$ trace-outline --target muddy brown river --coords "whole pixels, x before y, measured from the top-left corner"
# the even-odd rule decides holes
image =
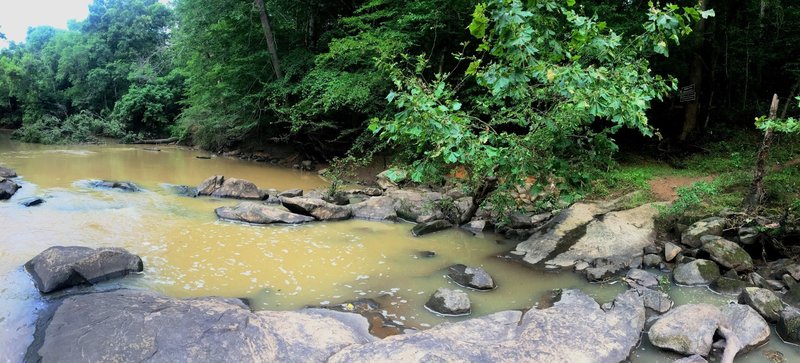
[[[437,316],[422,306],[437,287],[457,287],[445,277],[447,266],[457,263],[484,267],[494,278],[499,288],[490,292],[468,291],[473,305],[473,316],[533,306],[546,291],[558,288],[581,288],[601,302],[609,301],[625,288],[620,284],[592,285],[576,274],[538,271],[495,257],[513,248],[513,243],[493,234],[475,234],[455,229],[416,238],[410,235],[412,224],[357,221],[314,223],[298,226],[257,226],[218,221],[213,208],[238,203],[234,200],[182,197],[171,192],[170,185],[196,185],[209,176],[218,174],[251,180],[263,189],[324,188],[328,185],[314,173],[301,172],[230,158],[197,159],[204,152],[162,145],[160,153],[129,145],[43,146],[10,141],[8,133],[0,132],[0,164],[16,170],[22,187],[10,201],[0,201],[0,361],[19,362],[32,338],[36,314],[45,304],[21,265],[43,250],[53,245],[112,246],[125,248],[143,257],[146,272],[109,283],[108,288],[125,287],[153,290],[175,297],[214,296],[248,298],[254,309],[290,310],[310,305],[326,305],[366,298],[378,300],[390,321],[409,328],[423,329],[438,323],[463,319]],[[678,302],[705,301],[722,304],[733,298],[715,295],[702,288],[674,288],[669,292]],[[770,362],[762,350],[779,350],[790,361],[800,361],[799,349],[774,339],[766,346],[747,355],[743,361]],[[132,193],[88,188],[87,179],[131,180],[145,191]],[[643,346],[635,351],[632,360],[646,362],[668,362],[676,357]],[[27,208],[16,202],[31,195],[46,199],[43,205]],[[421,251],[435,251],[433,258],[420,257]]]

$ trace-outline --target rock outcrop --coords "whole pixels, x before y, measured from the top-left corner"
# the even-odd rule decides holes
[[[137,185],[131,182],[127,181],[120,181],[98,180],[91,180],[88,185],[93,188],[104,189],[110,189],[122,191],[127,192],[137,192],[141,190]]]
[[[435,220],[427,222],[419,223],[413,227],[411,232],[413,236],[418,237],[423,235],[432,233],[448,229],[453,227],[452,223],[446,220]]]
[[[430,329],[416,333],[392,336],[379,341],[346,348],[331,357],[328,362],[362,362],[385,361],[420,362],[469,361],[476,362],[496,361],[543,362],[557,361],[570,362],[613,362],[624,361],[638,342],[645,319],[645,312],[640,298],[635,292],[629,291],[618,296],[610,309],[604,310],[591,298],[577,290],[565,290],[552,307],[543,310],[531,309],[524,313],[517,311],[505,311],[478,318],[451,324],[441,324]]]
[[[673,271],[673,278],[676,283],[683,285],[705,285],[717,280],[720,276],[719,267],[713,261],[698,259],[689,262],[677,265]]]
[[[17,191],[21,187],[12,180],[0,176],[0,200],[10,199]]]
[[[429,299],[425,304],[425,307],[432,311],[440,314],[453,316],[468,315],[471,313],[471,303],[467,294],[463,291],[444,288],[439,288]]]
[[[345,220],[350,218],[352,214],[351,209],[347,207],[329,203],[321,199],[297,197],[282,197],[281,200],[282,205],[291,212],[313,217],[318,220]]]
[[[275,223],[294,224],[304,223],[314,221],[314,217],[293,213],[259,202],[243,202],[233,207],[220,207],[215,210],[216,215],[221,219],[257,224],[271,224]]]
[[[221,175],[216,175],[204,180],[197,188],[198,195],[210,196],[214,197],[223,198],[250,199],[262,199],[262,195],[257,186],[253,183],[243,179],[231,178],[227,178]]]
[[[717,329],[721,314],[720,310],[710,304],[689,304],[676,307],[661,317],[650,329],[648,333],[649,340],[654,346],[687,355],[698,354],[704,356],[708,355],[712,347],[714,333]]]
[[[682,243],[693,248],[698,248],[702,246],[701,237],[710,235],[713,236],[719,236],[721,235],[725,225],[725,219],[718,217],[710,217],[694,223],[682,232],[681,239]]]
[[[352,216],[355,218],[371,220],[392,221],[398,221],[399,219],[394,207],[394,201],[392,198],[384,196],[369,198],[365,201],[355,204],[349,205],[352,212]]]
[[[495,282],[494,281],[487,271],[486,271],[481,267],[469,267],[462,264],[457,264],[449,267],[448,277],[461,286],[478,290],[490,290],[496,288]]]
[[[726,344],[724,356],[730,357],[730,360],[722,359],[723,362],[732,361],[735,356],[740,353],[746,353],[757,347],[762,345],[768,341],[770,336],[770,328],[766,321],[754,310],[750,307],[746,305],[736,304],[729,304],[722,308],[719,324],[719,329],[726,340]]]
[[[726,268],[735,270],[737,272],[745,272],[752,271],[754,266],[751,256],[737,244],[721,237],[708,235],[700,238],[702,245],[701,249],[710,255],[710,259],[716,262],[720,265]]]
[[[780,319],[780,314],[783,310],[783,305],[781,300],[771,291],[766,289],[755,287],[749,287],[744,289],[738,298],[739,303],[745,304],[751,307],[768,321],[774,323]]]
[[[143,361],[166,362],[192,361],[203,362],[239,362],[298,361],[322,362],[334,353],[348,346],[367,343],[376,339],[368,334],[368,325],[365,319],[357,315],[319,309],[306,309],[298,311],[265,311],[254,313],[239,300],[219,298],[173,299],[149,292],[130,290],[117,291],[75,296],[64,299],[51,316],[41,316],[40,321],[50,321],[39,329],[26,357],[26,361],[97,362],[138,362]]]
[[[0,178],[14,178],[18,176],[16,172],[15,171],[11,169],[6,167],[0,166]]]
[[[95,283],[126,275],[133,272],[141,272],[143,268],[143,263],[140,257],[120,248],[104,248],[94,249],[86,247],[74,246],[67,247],[55,246],[47,249],[26,263],[25,268],[31,275],[38,290],[43,293],[49,293],[75,286]]]

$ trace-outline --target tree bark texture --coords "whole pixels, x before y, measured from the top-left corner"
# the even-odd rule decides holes
[[[277,48],[269,19],[266,12],[266,8],[263,0],[255,0],[259,13],[262,26],[266,40],[269,53],[270,53],[272,65],[277,79],[282,79],[283,76],[277,52]]]
[[[697,128],[697,122],[700,100],[700,96],[702,91],[703,83],[704,64],[701,52],[705,41],[705,32],[707,21],[706,19],[700,19],[695,30],[696,36],[692,61],[689,78],[691,84],[695,84],[695,99],[686,104],[683,127],[679,139],[680,142],[685,142],[688,138]],[[701,5],[701,10],[707,10],[710,0],[702,0]]]
[[[743,204],[746,212],[751,213],[759,209],[764,199],[765,194],[764,185],[764,178],[767,171],[767,163],[770,149],[774,139],[774,131],[769,127],[765,132],[762,144],[757,155],[756,168],[752,184]],[[778,110],[779,99],[776,93],[773,97],[769,113],[769,119],[776,119]]]

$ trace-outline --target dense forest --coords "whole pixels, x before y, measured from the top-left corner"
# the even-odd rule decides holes
[[[16,129],[14,137],[27,142],[54,143],[85,142],[104,136],[127,141],[169,137],[213,151],[239,149],[261,144],[287,144],[316,160],[390,153],[410,165],[411,179],[432,181],[461,172],[476,195],[534,180],[534,193],[550,186],[560,190],[585,185],[595,176],[591,170],[607,170],[617,150],[651,145],[661,152],[702,149],[706,143],[732,136],[733,129],[756,130],[753,119],[766,114],[773,94],[780,95],[780,118],[796,115],[800,76],[800,4],[791,0],[675,1],[676,5],[634,0],[603,1],[437,0],[254,0],[175,0],[169,6],[155,0],[95,0],[86,19],[71,23],[68,30],[40,27],[30,28],[25,42],[0,50],[0,127]]]

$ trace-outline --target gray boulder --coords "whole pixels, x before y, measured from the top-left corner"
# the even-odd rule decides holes
[[[372,197],[363,202],[355,204],[349,206],[352,212],[352,216],[355,218],[371,220],[393,221],[394,222],[400,220],[394,208],[394,201],[391,197],[381,196],[379,197]]]
[[[443,198],[441,193],[418,189],[399,189],[395,190],[389,190],[383,195],[393,199],[393,205],[396,212],[399,217],[412,222],[422,223],[444,218],[445,217],[439,206],[439,201]]]
[[[753,227],[743,227],[738,230],[738,235],[740,243],[744,245],[750,245],[756,243],[760,234],[757,228]]]
[[[750,307],[746,305],[736,304],[729,304],[722,308],[719,324],[719,328],[722,334],[726,339],[726,345],[724,355],[733,358],[739,353],[746,353],[757,347],[762,345],[768,341],[770,336],[770,328],[766,321],[754,310]]]
[[[665,313],[671,309],[674,303],[669,296],[665,293],[647,288],[638,287],[634,290],[641,296],[644,306],[660,314]]]
[[[663,261],[660,255],[656,254],[645,254],[642,259],[642,265],[645,267],[650,267],[655,268],[659,266]]]
[[[214,197],[223,198],[252,199],[260,200],[263,196],[255,184],[246,180],[234,178],[227,178],[221,175],[216,175],[204,180],[197,188],[198,195],[210,196]]]
[[[786,341],[795,344],[800,344],[800,309],[795,308],[790,306],[785,308],[781,313],[776,329],[779,336]]]
[[[702,246],[701,237],[709,235],[720,236],[724,228],[725,220],[719,217],[710,217],[696,222],[687,228],[681,235],[681,243],[682,243],[693,248],[698,248]]]
[[[658,210],[653,204],[647,204],[632,209],[607,213],[600,219],[595,219],[586,226],[586,233],[564,252],[545,262],[548,266],[567,267],[573,266],[579,261],[585,261],[602,260],[611,262],[622,267],[638,267],[642,264],[643,248],[654,245],[656,232],[655,231],[654,219],[658,214]]]
[[[676,283],[683,285],[705,285],[717,280],[720,276],[719,268],[715,262],[702,259],[698,259],[687,263],[677,265],[673,271],[673,278]]]
[[[635,292],[629,291],[618,296],[609,310],[603,310],[594,300],[578,290],[566,290],[561,293],[560,300],[547,309],[531,309],[524,313],[517,311],[505,311],[456,323],[438,325],[430,329],[411,334],[396,335],[371,343],[347,347],[330,358],[328,362],[367,362],[386,361],[409,362],[442,362],[459,361],[482,362],[549,362],[553,361],[574,362],[617,362],[626,360],[638,343],[645,320],[645,312],[640,298]]]
[[[140,257],[120,248],[104,248],[94,249],[86,247],[74,246],[67,247],[58,246],[47,249],[26,263],[25,268],[32,277],[37,288],[42,293],[49,293],[75,286],[86,284],[91,284],[123,276],[133,272],[141,272],[143,268],[143,263]]]
[[[313,217],[293,213],[279,209],[273,206],[258,202],[243,202],[233,207],[220,207],[215,210],[216,215],[222,219],[257,224],[270,224],[274,223],[297,224],[315,221]]]
[[[750,306],[768,321],[774,323],[780,319],[780,314],[783,310],[783,304],[779,297],[769,290],[756,287],[749,287],[744,289],[738,298],[738,302]]]
[[[16,172],[12,169],[0,166],[0,178],[14,178],[18,176]]]
[[[17,191],[21,187],[13,181],[2,177],[0,177],[0,200],[10,199]]]
[[[321,199],[306,198],[296,197],[298,198],[286,197],[282,197],[281,200],[282,205],[291,212],[314,217],[318,220],[342,220],[349,219],[352,214],[351,209],[347,207],[329,203]]]
[[[480,290],[490,290],[496,288],[496,286],[491,276],[481,267],[468,267],[462,264],[451,265],[448,269],[449,271],[447,276],[460,286]]]
[[[626,275],[626,280],[629,285],[633,287],[637,287],[638,286],[650,288],[658,285],[659,281],[657,277],[653,274],[647,271],[639,269],[630,269]]]
[[[709,254],[711,259],[724,267],[740,272],[745,272],[752,271],[754,266],[751,256],[738,245],[733,242],[717,236],[709,236],[700,237],[702,245],[701,249]]]
[[[358,315],[318,309],[306,309],[298,311],[265,311],[254,313],[239,300],[218,298],[175,299],[144,291],[120,290],[111,292],[67,297],[51,316],[41,316],[42,329],[37,329],[35,341],[28,350],[27,361],[90,362],[138,362],[143,361],[166,362],[241,362],[294,361],[298,360],[322,362],[334,353],[348,346],[366,343],[376,340],[368,332],[368,322]]]
[[[278,193],[278,196],[284,198],[292,198],[299,197],[303,196],[304,191],[301,189],[290,189],[282,192]]]
[[[429,299],[425,304],[425,307],[432,311],[440,314],[452,316],[467,315],[471,314],[471,303],[467,294],[462,291],[443,288],[439,288]]]
[[[664,248],[664,257],[666,262],[671,262],[682,250],[682,248],[672,243],[668,242],[666,242]]]
[[[112,189],[127,192],[137,192],[141,190],[137,185],[131,182],[125,181],[94,180],[89,181],[89,186],[93,188],[104,189]]]
[[[43,203],[44,203],[44,199],[39,197],[28,197],[18,201],[18,204],[27,207],[31,207],[39,205]]]
[[[649,330],[648,337],[651,343],[655,346],[664,349],[668,349],[686,355],[698,354],[706,357],[711,349],[714,334],[717,329],[721,313],[715,306],[707,304],[688,304],[676,307],[661,317]]]
[[[446,220],[434,220],[434,221],[419,223],[414,226],[411,232],[413,236],[417,236],[416,237],[448,229],[453,227],[452,223]]]

